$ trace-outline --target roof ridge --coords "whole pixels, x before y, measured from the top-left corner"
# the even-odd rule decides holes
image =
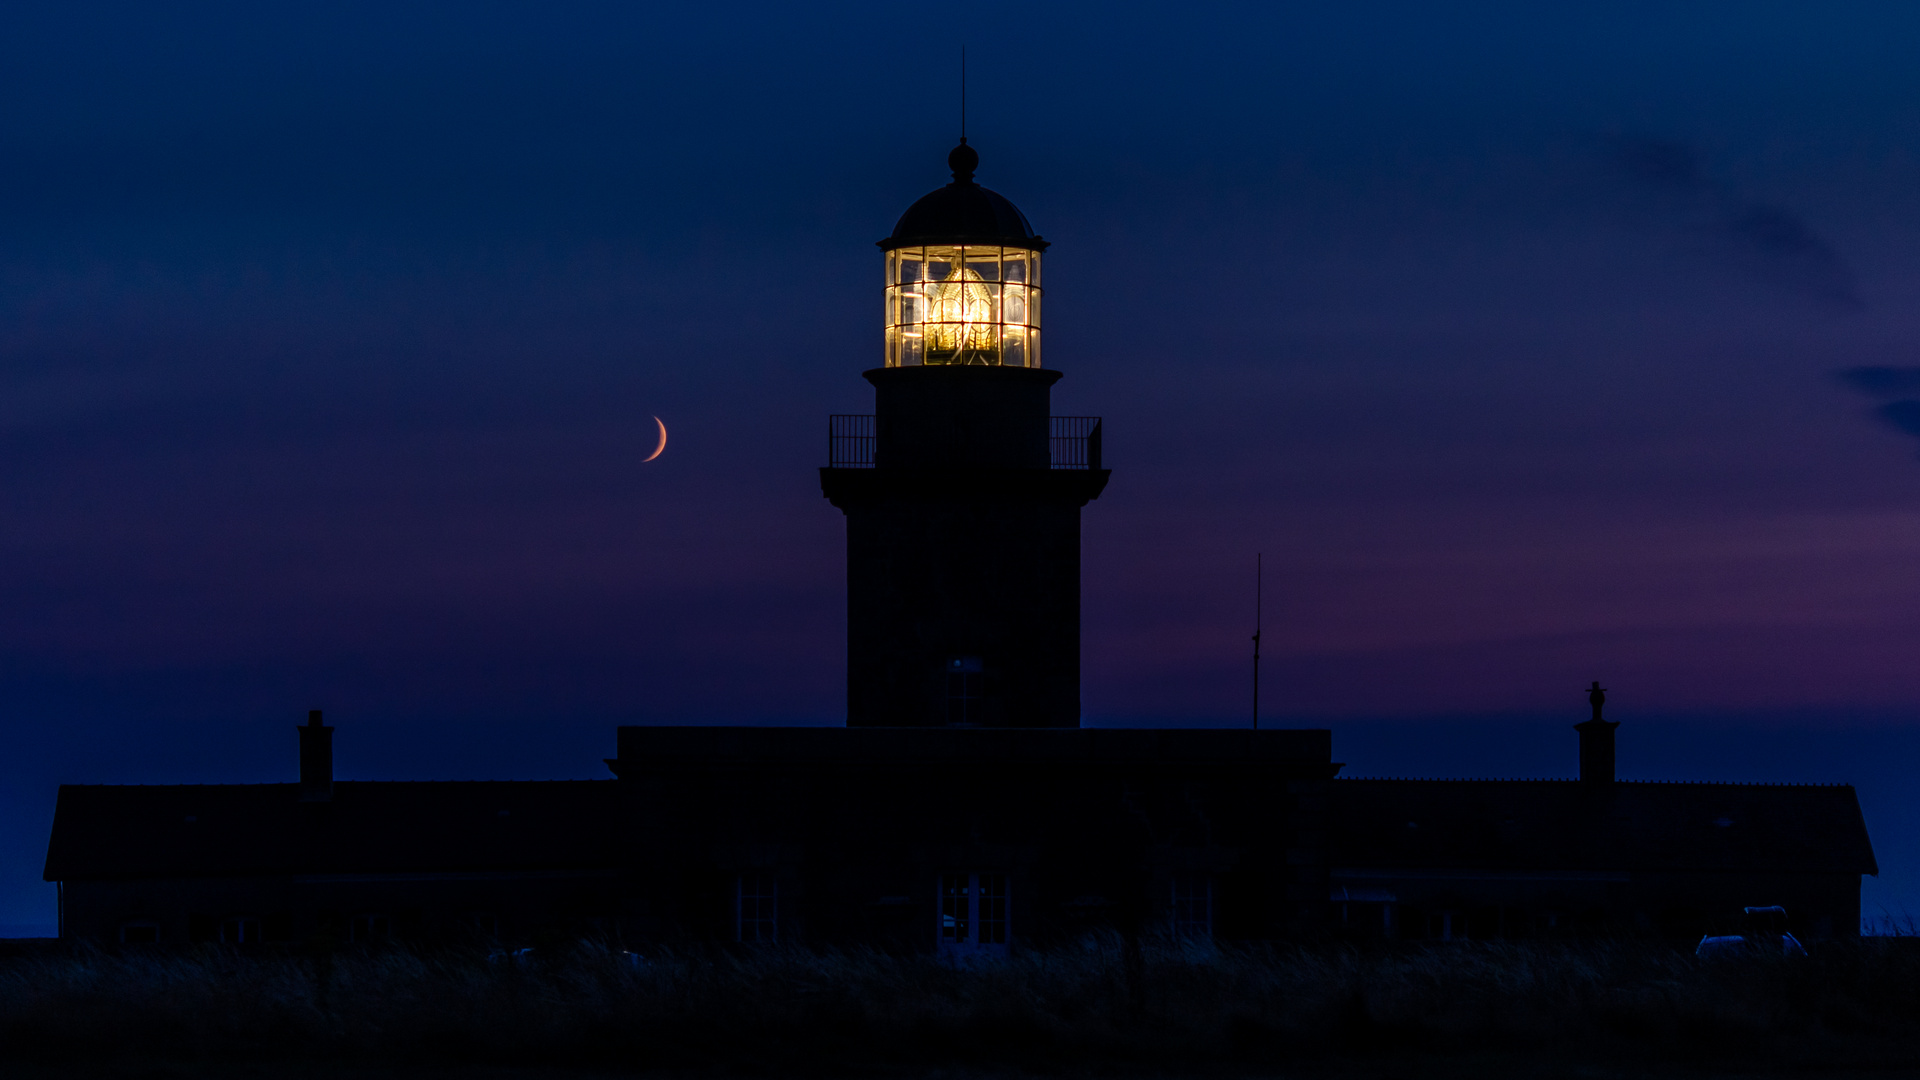
[[[379,785],[390,786],[413,785],[544,784],[610,784],[618,782],[617,778],[535,779],[440,779],[418,780],[336,780],[334,785]],[[57,786],[65,788],[169,790],[191,788],[221,788],[228,789],[282,787],[299,787],[298,781],[259,781],[255,782],[167,783],[64,783]]]
[[[1615,780],[1616,785],[1781,788],[1852,788],[1852,783],[1845,781],[1763,781],[1650,779],[1646,780]],[[1334,776],[1335,781],[1363,781],[1413,783],[1579,784],[1583,782],[1576,778],[1552,777],[1520,778],[1372,776]]]
[[[1415,783],[1510,783],[1523,784],[1578,783],[1577,779],[1552,777],[1530,777],[1510,778],[1488,777],[1416,777],[1394,776],[1336,776],[1335,780],[1352,780],[1385,781]]]

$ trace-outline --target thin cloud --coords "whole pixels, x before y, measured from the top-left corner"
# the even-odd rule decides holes
[[[1831,305],[1849,308],[1862,307],[1854,274],[1828,242],[1818,236],[1804,220],[1785,208],[1755,205],[1743,210],[1724,223],[1725,234],[1761,258],[1763,271],[1791,287],[1796,287]]]
[[[1860,366],[1837,371],[1834,376],[1847,386],[1874,397],[1889,398],[1920,392],[1920,367],[1874,366]]]
[[[1920,401],[1906,396],[1920,391],[1920,367],[1880,366],[1861,366],[1836,371],[1835,377],[1850,388],[1872,397],[1884,399],[1871,413],[1882,423],[1909,436],[1920,438]]]
[[[1920,437],[1920,400],[1903,399],[1884,403],[1875,410],[1876,415],[1887,424],[1907,434]]]
[[[1748,202],[1711,178],[1695,150],[1684,142],[1659,138],[1627,137],[1616,139],[1611,145],[1613,167],[1633,186],[1660,199],[1670,213],[1715,240],[1725,253],[1744,265],[1751,274],[1835,308],[1856,309],[1862,307],[1855,274],[1833,244],[1820,235],[1803,216],[1785,207]]]

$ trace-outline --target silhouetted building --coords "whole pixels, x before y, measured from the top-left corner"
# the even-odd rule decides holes
[[[635,881],[631,928],[643,937],[798,941],[951,951],[1004,950],[1012,943],[1056,943],[1102,927],[1131,932],[1160,930],[1236,939],[1293,938],[1316,928],[1326,887],[1320,806],[1331,769],[1329,732],[1305,731],[622,727],[614,767],[627,794]]]
[[[1478,938],[1617,933],[1688,939],[1726,928],[1745,906],[1782,905],[1803,940],[1857,933],[1861,875],[1878,872],[1854,791],[1846,786],[1618,782],[1598,792],[1582,781],[1529,781],[1348,779],[1332,783],[1327,805],[1331,922],[1343,932],[1361,937]]]
[[[1842,786],[1543,781],[1335,779],[1328,731],[621,727],[614,782],[336,782],[303,754],[300,784],[61,787],[45,876],[60,883],[62,936],[112,942],[357,940],[534,941],[541,932],[607,932],[634,946],[661,940],[792,941],[970,952],[1060,941],[1097,928],[1246,940],[1332,935],[1399,939],[1502,938],[1623,933],[1686,940],[1734,926],[1742,907],[1781,904],[1803,940],[1857,932],[1860,874],[1878,872],[1853,788]]]
[[[322,743],[310,734],[320,718],[315,713],[302,734],[299,784],[134,786],[62,785],[44,876],[59,883],[61,936],[111,942],[290,942],[327,934],[336,940],[526,938],[542,926],[618,916],[623,868],[617,845],[618,787],[615,781],[525,782],[334,782]]]
[[[955,180],[913,204],[887,239],[884,366],[865,372],[877,395],[874,415],[832,417],[822,489],[848,520],[848,725],[841,729],[620,727],[610,783],[335,783],[330,729],[316,711],[301,728],[297,785],[61,788],[45,876],[61,884],[62,936],[128,943],[483,936],[509,942],[593,927],[632,945],[656,941],[808,942],[988,953],[1105,929],[1246,941],[1340,933],[1396,937],[1506,936],[1573,929],[1694,935],[1742,906],[1786,904],[1806,937],[1857,932],[1859,874],[1876,870],[1852,789],[1618,783],[1602,688],[1593,684],[1576,782],[1337,781],[1328,731],[1080,729],[1079,513],[1107,484],[1098,418],[1050,416],[1054,371],[1040,368],[1040,239],[1012,203],[972,181],[978,158],[964,142],[949,157]]]
[[[1714,930],[1732,931],[1744,907],[1784,906],[1790,930],[1810,940],[1858,933],[1861,876],[1878,870],[1856,795],[1851,786],[1620,782],[1615,778],[1616,723],[1602,718],[1605,693],[1596,680],[1589,691],[1592,717],[1574,726],[1579,735],[1579,779],[1570,781],[1346,779],[1331,784],[1327,803],[1331,928],[1348,936],[1398,938],[1524,937],[1608,933],[1689,939]]]

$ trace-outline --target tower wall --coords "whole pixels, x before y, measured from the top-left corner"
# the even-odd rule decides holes
[[[1107,471],[1050,469],[1049,389],[1059,372],[1002,367],[913,367],[869,371],[877,395],[875,468],[822,470],[824,492],[848,516],[849,726],[941,726],[958,721],[983,727],[1076,727],[1079,722],[1080,508],[1105,485]]]
[[[883,468],[936,469],[1049,469],[1051,460],[1049,441],[1050,387],[1062,377],[1059,371],[1006,367],[921,366],[873,369],[864,376],[876,389],[876,466]]]

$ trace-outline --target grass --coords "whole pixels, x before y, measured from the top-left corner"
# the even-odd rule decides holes
[[[1151,944],[1131,956],[1115,939],[1094,939],[1081,947],[956,968],[929,958],[798,950],[660,952],[638,968],[610,949],[585,942],[525,966],[489,961],[484,953],[357,952],[330,957],[250,956],[214,948],[185,954],[77,952],[0,959],[0,1054],[10,1061],[60,1070],[108,1061],[409,1063],[434,1067],[568,1067],[684,1073],[1028,1072],[1165,1073],[1324,1071],[1391,1062],[1558,1061],[1759,1070],[1920,1069],[1920,949],[1913,938],[1830,943],[1803,958],[1758,956],[1707,963],[1668,947],[1631,942],[1570,944],[1464,943],[1370,951],[1339,947],[1184,948]]]

